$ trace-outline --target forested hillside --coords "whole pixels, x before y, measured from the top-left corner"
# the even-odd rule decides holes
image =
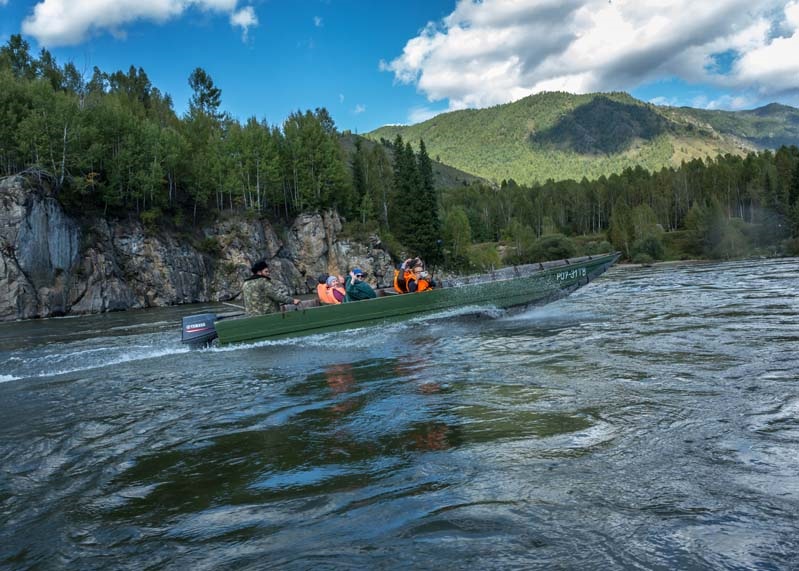
[[[761,149],[775,149],[781,146],[799,145],[799,110],[789,106],[773,103],[763,107],[746,111],[728,111],[695,109],[685,107],[664,109],[667,115],[685,118],[694,118],[702,124],[709,126],[718,132],[737,137]]]
[[[521,184],[573,178],[608,176],[638,166],[653,171],[666,166],[677,167],[684,161],[730,153],[742,155],[757,148],[799,143],[799,110],[783,106],[769,106],[760,110],[738,113],[708,112],[679,108],[659,107],[639,101],[624,93],[574,95],[560,92],[533,95],[511,103],[480,110],[465,110],[442,114],[417,125],[382,127],[366,136],[391,139],[398,134],[409,140],[424,139],[431,155],[448,164],[496,182],[511,179]]]
[[[24,173],[48,179],[60,202],[76,216],[139,218],[150,232],[169,232],[202,245],[198,223],[230,215],[269,218],[278,227],[304,212],[335,210],[346,219],[345,231],[358,238],[377,234],[392,255],[413,254],[456,269],[471,270],[618,248],[631,260],[799,253],[799,148],[745,153],[696,116],[680,115],[680,121],[623,94],[584,97],[552,92],[495,108],[446,114],[408,130],[383,130],[376,142],[339,132],[326,109],[297,111],[276,126],[254,117],[242,123],[222,112],[222,90],[201,67],[187,78],[193,93],[187,114],[178,117],[169,96],[152,85],[143,68],[108,73],[97,68],[86,78],[70,63],[60,66],[45,49],[36,57],[19,35],[0,48],[0,176]],[[447,167],[449,159],[471,173],[493,168],[496,185]],[[510,174],[513,166],[524,165],[528,173],[551,172],[552,181]],[[2,243],[0,248],[12,255],[14,244]]]
[[[438,230],[434,175],[460,185],[477,179],[450,168],[434,168],[421,143],[416,142],[417,153],[399,138],[393,146],[356,142],[360,138],[342,137],[326,109],[293,113],[278,126],[253,117],[242,123],[222,112],[222,91],[201,67],[187,79],[193,91],[187,115],[180,117],[174,111],[171,98],[152,85],[143,68],[108,73],[95,67],[89,79],[82,76],[71,62],[60,67],[47,50],[33,57],[28,44],[18,35],[0,49],[0,177],[28,171],[51,179],[61,202],[74,214],[116,217],[139,216],[150,228],[190,233],[200,220],[234,212],[288,221],[301,212],[334,209],[352,222],[359,233],[381,230],[386,242],[397,248],[419,249],[419,239],[429,244],[432,240],[419,234],[407,214],[418,204],[427,204],[430,233]]]

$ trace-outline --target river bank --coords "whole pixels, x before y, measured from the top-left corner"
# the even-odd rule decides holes
[[[244,215],[226,216],[195,231],[192,235],[144,225],[137,217],[124,220],[72,216],[65,212],[46,182],[20,176],[0,179],[0,321],[95,313],[237,299],[252,262],[265,257],[269,261],[273,276],[289,286],[296,295],[314,292],[318,276],[323,273],[345,274],[352,266],[362,267],[381,286],[389,285],[393,276],[392,260],[376,236],[363,244],[342,236],[342,221],[335,211],[301,214],[285,228],[277,228],[267,220]]]

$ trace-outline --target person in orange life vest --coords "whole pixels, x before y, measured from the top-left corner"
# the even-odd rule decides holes
[[[432,289],[437,286],[434,281],[420,263],[420,264],[414,266],[410,276],[406,279],[407,289],[409,293],[420,292]]]
[[[341,285],[340,278],[333,276],[328,276],[324,284],[317,285],[317,293],[322,304],[341,304],[347,294]]]
[[[394,271],[394,280],[393,285],[395,290],[399,293],[408,293],[408,280],[414,279],[413,267],[422,263],[419,257],[415,258],[409,258],[402,262],[399,268]]]

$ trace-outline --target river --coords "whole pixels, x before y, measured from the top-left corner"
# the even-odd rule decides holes
[[[203,308],[190,307],[2,324],[0,333],[0,569],[605,569],[799,569],[799,258],[718,263],[679,263],[646,268],[618,266],[564,300],[517,315],[450,316],[299,339],[190,352],[179,344],[179,318]]]

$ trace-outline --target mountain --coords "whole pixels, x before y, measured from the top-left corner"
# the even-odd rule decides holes
[[[750,143],[759,149],[774,149],[782,146],[799,145],[799,109],[776,103],[772,103],[753,110],[730,112],[732,111],[716,111],[696,109],[685,107],[677,108],[676,113],[683,116],[692,117],[712,128],[718,132],[736,136]],[[669,113],[673,108],[667,108]]]
[[[398,134],[415,145],[422,138],[431,157],[438,161],[495,182],[511,178],[522,184],[536,181],[589,178],[593,179],[639,165],[651,171],[667,166],[678,166],[682,161],[728,153],[739,154],[762,148],[799,143],[799,110],[776,103],[753,111],[729,112],[658,106],[640,101],[625,93],[598,93],[578,95],[561,92],[548,92],[529,96],[514,102],[478,110],[472,109],[444,113],[422,123],[409,126],[385,126],[366,134],[372,140],[393,139]]]

